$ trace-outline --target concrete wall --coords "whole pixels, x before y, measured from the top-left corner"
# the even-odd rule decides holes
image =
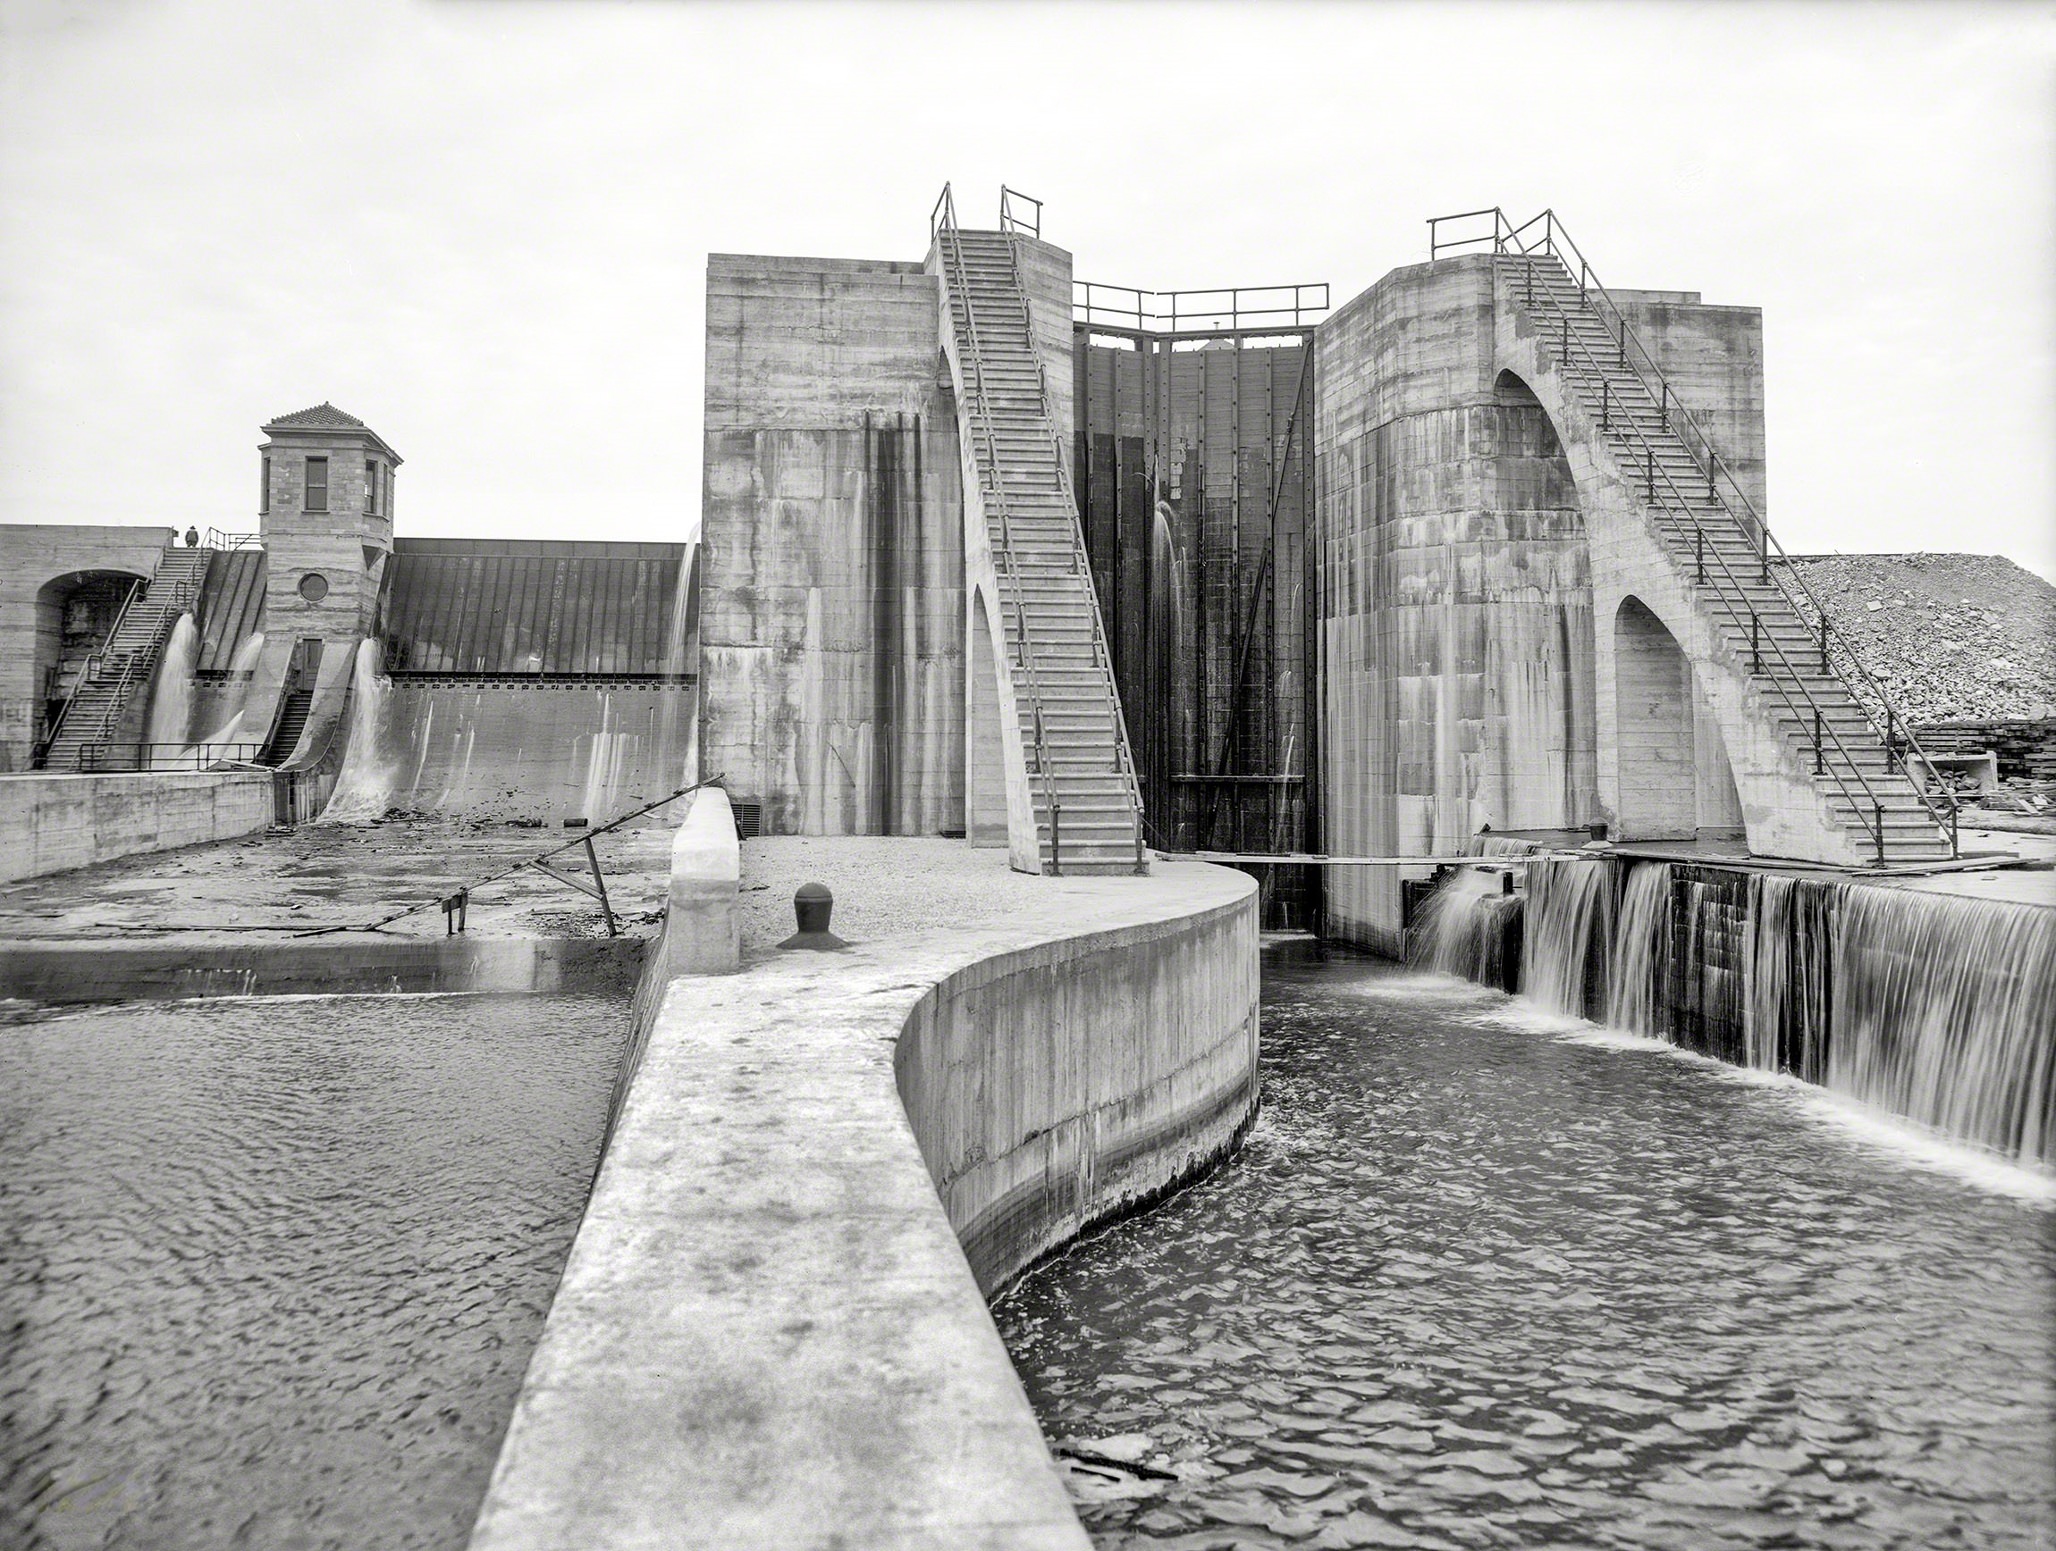
[[[838,954],[788,954],[734,976],[673,980],[626,1098],[473,1533],[474,1551],[662,1544],[754,1548],[972,1545],[1088,1549],[981,1295],[1037,1251],[1095,1216],[1165,1185],[1228,1143],[1255,1103],[1257,962],[1254,882],[1224,869],[1170,863],[1149,879],[1047,879],[1052,907],[1037,919],[861,945]]]
[[[520,818],[553,824],[579,816],[599,824],[694,780],[695,689],[653,683],[471,683],[399,678],[391,681],[371,757],[348,750],[338,794],[382,790],[384,808],[503,822]]]
[[[1759,308],[1703,304],[1698,292],[1614,291],[1610,293],[1676,393],[1699,421],[1761,517],[1768,519],[1766,479],[1762,313]]]
[[[1031,1263],[1123,1204],[1144,1200],[1224,1152],[1256,1107],[1258,1070],[1258,924],[1252,881],[1196,895],[1189,916],[1071,937],[981,961],[952,974],[914,1008],[895,1047],[895,1074],[916,1138],[975,1277],[990,1295]]]
[[[702,545],[701,652],[704,768],[722,774],[736,800],[760,802],[765,834],[930,834],[963,826],[963,553],[961,487],[954,406],[940,362],[937,283],[918,264],[715,255],[708,257],[706,450]]]
[[[20,775],[0,778],[0,882],[33,877],[137,854],[226,839],[270,827],[274,812],[273,781],[269,772],[159,773],[96,775]]]
[[[646,938],[526,940],[465,935],[422,939],[347,940],[336,936],[305,941],[134,943],[0,943],[0,996],[55,1005],[223,996],[425,992],[574,992],[622,995],[634,984],[650,942]]]
[[[1335,312],[1316,333],[1316,480],[1321,672],[1322,848],[1333,854],[1419,855],[1454,850],[1478,830],[1582,825],[1597,816],[1592,617],[1583,512],[1555,426],[1523,382],[1502,377],[1492,338],[1496,303],[1490,261],[1478,257],[1399,269]],[[1327,930],[1396,954],[1402,950],[1397,868],[1334,869],[1325,884]]]
[[[79,572],[111,571],[145,579],[152,577],[174,531],[163,527],[0,524],[0,772],[30,770],[35,742],[43,732],[43,672],[56,665],[61,596]]]

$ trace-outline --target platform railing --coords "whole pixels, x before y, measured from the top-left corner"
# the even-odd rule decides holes
[[[1623,402],[1619,422],[1641,451],[1647,499],[1655,505],[1659,477],[1679,516],[1692,526],[1696,580],[1705,585],[1708,551],[1741,602],[1713,588],[1738,633],[1743,623],[1739,609],[1747,609],[1752,670],[1772,685],[1803,727],[1809,711],[1813,725],[1816,775],[1831,776],[1860,823],[1868,806],[1880,862],[1886,859],[1882,800],[1777,638],[1763,629],[1761,618],[1725,555],[1718,535],[1710,545],[1694,501],[1718,507],[1742,541],[1756,552],[1762,585],[1769,585],[1773,551],[1820,621],[1822,674],[1832,675],[1829,616],[1774,537],[1698,420],[1682,403],[1627,318],[1549,210],[1517,228],[1496,209],[1431,219],[1431,257],[1489,244],[1492,253],[1518,261],[1526,284],[1524,301],[1532,309],[1539,294],[1561,323],[1555,342],[1567,366],[1574,349],[1601,384],[1601,433],[1613,431],[1609,371],[1630,372],[1657,411],[1660,429],[1677,432],[1680,449],[1706,473],[1706,491],[1684,491],[1661,456],[1656,442]],[[1928,757],[1876,679],[1845,639],[1836,639],[1843,656],[1885,709],[1886,725],[1880,731],[1888,767],[1900,758],[1900,743],[1929,769]],[[1610,338],[1615,365],[1603,363],[1581,331],[1571,327],[1571,312],[1548,282],[1535,286],[1536,264],[1554,263]],[[1946,791],[1946,808],[1936,802],[1924,783],[1908,775],[1906,785],[1948,837],[1952,856],[1959,853],[1959,803]],[[1489,215],[1492,231],[1442,238],[1440,223],[1474,220]],[[1829,740],[1864,793],[1859,800],[1837,769],[1830,770],[1824,753]],[[1762,672],[1763,649],[1767,644],[1790,680]],[[1745,524],[1728,497],[1733,496],[1749,519]],[[1794,686],[1805,703],[1804,711],[1792,701]],[[1697,447],[1682,433],[1681,427],[1696,432]],[[1724,474],[1730,490],[1724,497],[1718,480]]]
[[[1010,236],[1021,235],[1039,239],[1042,202],[1002,184],[1000,191],[1000,229]]]
[[[140,771],[207,771],[223,765],[255,765],[263,745],[248,743],[210,743],[203,740],[194,743],[109,740],[94,740],[81,745],[78,769],[83,773]]]
[[[1073,321],[1089,326],[1153,334],[1205,334],[1278,331],[1309,329],[1321,321],[1330,309],[1330,290],[1326,282],[1171,291],[1153,291],[1082,280],[1073,281]]]

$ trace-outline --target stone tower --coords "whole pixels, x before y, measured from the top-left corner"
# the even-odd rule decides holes
[[[312,691],[312,711],[296,741],[303,751],[318,748],[342,703],[359,641],[374,631],[381,582],[392,548],[394,473],[402,459],[363,422],[326,402],[273,420],[261,427],[260,527],[266,555],[265,646],[253,688],[249,732],[261,737],[276,732],[280,706],[294,689]],[[272,757],[287,758],[292,751],[279,746]],[[260,708],[257,697],[269,692],[270,705]]]

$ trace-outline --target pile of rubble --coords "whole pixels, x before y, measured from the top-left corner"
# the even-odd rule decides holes
[[[2056,716],[2056,587],[2001,556],[1919,554],[1799,556],[1792,565],[1827,612],[1833,629],[1881,684],[1900,714],[1916,725],[1937,722]],[[1875,717],[1882,714],[1857,675],[1844,675]],[[1809,601],[1799,597],[1801,612],[1815,618]]]

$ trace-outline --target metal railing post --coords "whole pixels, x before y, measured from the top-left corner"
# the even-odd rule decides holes
[[[1061,876],[1061,803],[1051,802],[1051,876]]]
[[[1602,380],[1602,421],[1601,428],[1603,433],[1610,431],[1610,381]]]
[[[1750,614],[1751,672],[1759,675],[1762,671],[1762,665],[1759,635],[1760,631],[1760,619],[1753,607]]]
[[[1816,706],[1814,713],[1815,775],[1825,774],[1823,727],[1823,712]]]

